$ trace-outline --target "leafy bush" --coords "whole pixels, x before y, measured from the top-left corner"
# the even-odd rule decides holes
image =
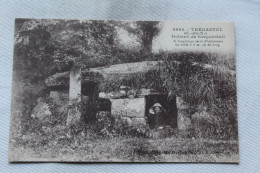
[[[101,111],[96,114],[97,121],[95,124],[94,130],[95,134],[106,137],[111,137],[128,135],[132,135],[137,136],[145,133],[142,128],[132,127],[133,126],[128,126],[128,124],[119,117],[111,115],[111,112]]]

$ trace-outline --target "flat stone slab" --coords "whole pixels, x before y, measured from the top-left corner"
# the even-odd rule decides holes
[[[128,98],[124,99],[110,99],[111,103],[111,114],[115,116],[128,117],[145,117],[145,98],[139,98],[131,99]]]

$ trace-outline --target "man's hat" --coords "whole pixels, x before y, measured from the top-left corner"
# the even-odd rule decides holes
[[[163,106],[159,103],[155,103],[152,107],[161,107]]]

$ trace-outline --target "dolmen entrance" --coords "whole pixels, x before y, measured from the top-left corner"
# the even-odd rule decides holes
[[[95,104],[97,101],[98,108],[93,110],[93,114],[96,111],[110,111],[111,115],[120,117],[125,121],[128,126],[134,126],[145,125],[156,121],[160,122],[160,120],[151,120],[149,117],[153,114],[157,114],[156,111],[159,110],[165,114],[165,118],[164,122],[174,128],[177,128],[178,115],[178,109],[181,105],[177,103],[180,98],[172,97],[168,97],[167,93],[163,93],[147,87],[146,88],[142,87],[138,88],[130,85],[120,85],[112,91],[102,91],[102,89],[98,88],[98,84],[103,81],[118,80],[122,80],[129,77],[129,75],[134,75],[140,73],[149,72],[156,69],[159,63],[158,61],[142,61],[144,62],[128,63],[87,69],[77,68],[67,62],[68,66],[59,72],[54,74],[46,79],[45,82],[49,89],[50,93],[50,97],[57,101],[63,100],[64,104],[68,104],[69,109],[67,119],[67,125],[73,124],[80,120],[82,113],[82,106],[84,106],[83,102],[86,101]],[[105,106],[101,103],[107,103]]]

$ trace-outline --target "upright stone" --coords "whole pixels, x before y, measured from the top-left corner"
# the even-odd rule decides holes
[[[113,116],[122,117],[127,117],[134,118],[132,117],[140,118],[144,118],[145,116],[145,107],[146,105],[145,98],[138,98],[132,99],[126,98],[124,99],[110,99],[111,103],[111,113]]]
[[[67,125],[76,125],[79,123],[81,116],[81,69],[79,68],[72,67],[70,71],[70,76],[69,74],[70,79],[69,86],[69,107],[67,121]]]

